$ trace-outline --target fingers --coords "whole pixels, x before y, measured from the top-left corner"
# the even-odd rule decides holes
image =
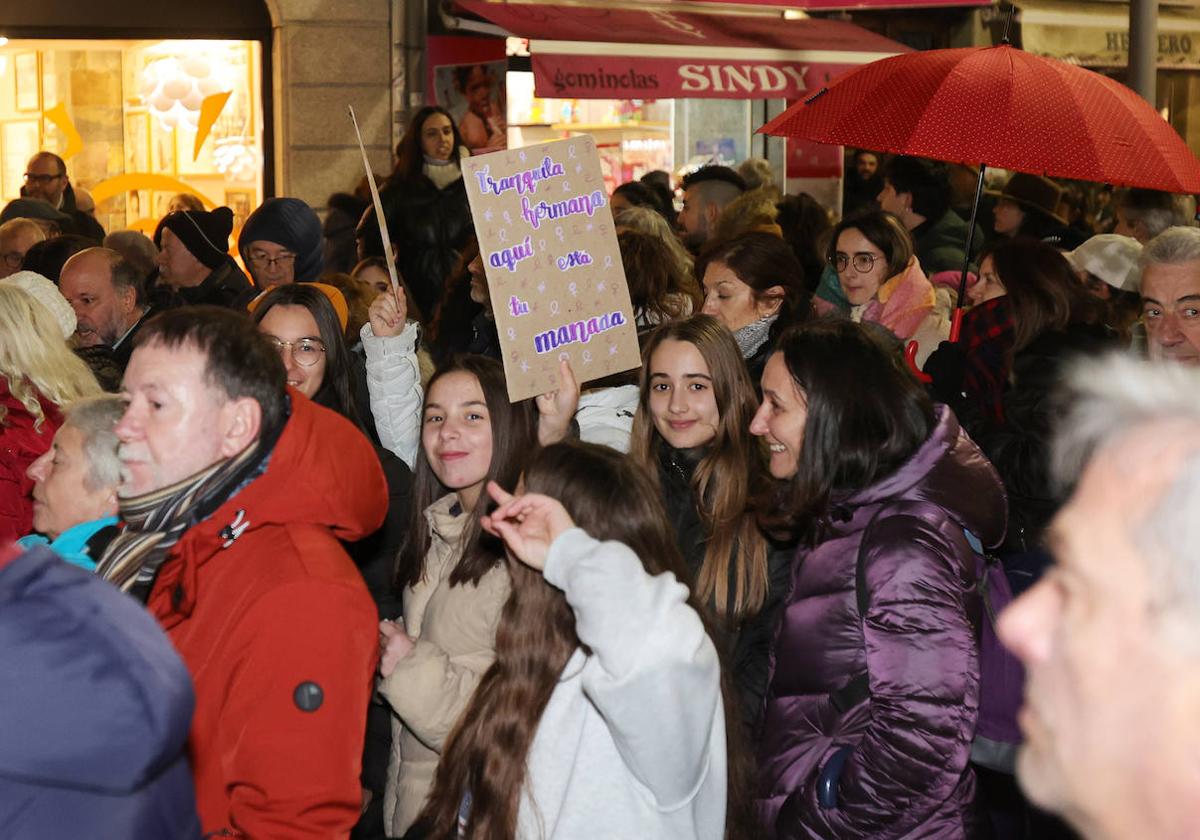
[[[572,391],[578,390],[578,384],[568,359],[565,358],[560,360],[560,389],[564,389]]]
[[[514,496],[506,491],[495,481],[489,481],[487,485],[488,492],[492,499],[496,501],[499,505],[503,505],[512,500]]]

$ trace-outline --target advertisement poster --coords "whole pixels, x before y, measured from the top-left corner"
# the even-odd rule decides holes
[[[640,366],[640,356],[632,309],[595,141],[587,134],[559,141],[472,157],[463,161],[464,176],[485,269],[501,346],[510,400],[515,401],[557,389],[559,360],[568,359],[580,384]]]
[[[503,40],[432,36],[428,39],[427,58],[430,76],[429,88],[433,93],[434,103],[446,109],[451,115],[465,144],[474,156],[507,148],[507,122],[506,78],[507,66]]]

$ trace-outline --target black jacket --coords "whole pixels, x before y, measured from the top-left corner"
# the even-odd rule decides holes
[[[464,181],[460,178],[441,191],[423,174],[409,181],[389,183],[380,195],[389,232],[397,251],[397,266],[423,315],[430,317],[441,298],[444,285],[473,231],[473,226]]]
[[[1010,386],[1003,396],[1003,423],[979,417],[966,417],[963,424],[996,468],[1006,489],[1009,505],[1009,525],[1004,547],[1006,553],[1026,552],[1038,547],[1046,526],[1063,501],[1052,489],[1048,470],[1051,434],[1062,414],[1063,406],[1057,395],[1063,373],[1070,362],[1081,354],[1091,356],[1115,346],[1115,337],[1103,327],[1078,324],[1064,330],[1045,333],[1014,355]]]
[[[720,638],[714,640],[723,650],[740,704],[741,718],[751,733],[756,728],[767,686],[770,643],[782,603],[788,592],[794,547],[768,543],[768,592],[763,608],[755,615],[742,620],[738,626],[731,627],[717,615],[715,602],[705,604]],[[708,538],[707,529],[701,517],[692,481],[696,469],[706,452],[702,449],[678,450],[663,444],[660,449],[659,476],[665,508],[679,548],[694,582],[703,564]],[[729,588],[734,586],[732,567]]]
[[[248,303],[256,297],[258,292],[231,257],[226,256],[224,261],[218,266],[197,286],[180,288],[177,293],[186,305],[213,305],[244,312]]]

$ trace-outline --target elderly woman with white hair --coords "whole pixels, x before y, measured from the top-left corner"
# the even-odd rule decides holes
[[[107,543],[117,533],[118,489],[122,478],[115,427],[124,412],[124,401],[114,394],[76,400],[63,409],[64,422],[55,435],[51,448],[35,460],[25,473],[33,483],[33,528],[36,532],[17,541],[23,546],[28,547],[46,543],[65,560],[91,571]]]
[[[50,310],[32,295],[6,279],[0,282],[0,546],[31,532],[33,516],[32,492],[33,482],[25,473],[30,464],[50,449],[55,433],[62,422],[62,406],[82,397],[100,394],[100,389],[88,366],[74,354],[64,338],[64,331]]]

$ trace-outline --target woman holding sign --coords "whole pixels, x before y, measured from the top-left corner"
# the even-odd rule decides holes
[[[749,427],[758,402],[732,334],[713,318],[703,315],[659,327],[650,337],[644,349],[639,402],[631,438],[631,456],[647,471],[661,494],[677,544],[688,566],[692,589],[698,601],[708,607],[729,654],[743,721],[753,725],[766,685],[770,626],[787,584],[791,551],[775,549],[759,530],[751,500],[768,486],[765,448],[751,435]]]

